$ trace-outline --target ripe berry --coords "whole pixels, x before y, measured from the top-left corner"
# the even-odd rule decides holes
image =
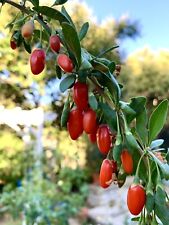
[[[128,208],[131,214],[136,215],[138,215],[142,210],[146,202],[146,194],[144,189],[142,185],[138,184],[134,184],[130,186],[128,190],[127,198],[127,202]]]
[[[99,149],[102,154],[107,154],[109,151],[111,147],[111,136],[109,128],[107,125],[100,125],[97,131],[97,144]]]
[[[83,132],[83,116],[82,111],[77,108],[70,111],[67,124],[67,128],[69,132],[71,139],[74,140],[78,139],[78,138]]]
[[[17,47],[17,43],[13,40],[11,38],[10,42],[10,46],[14,51]]]
[[[73,99],[76,105],[79,109],[84,110],[87,108],[88,104],[88,87],[86,83],[84,83],[76,82],[73,88]]]
[[[74,67],[73,64],[72,60],[65,54],[59,54],[57,58],[57,63],[60,68],[65,72],[71,73],[72,72]]]
[[[88,134],[88,137],[91,143],[94,143],[92,144],[96,143],[96,133],[90,133],[92,134]]]
[[[50,48],[55,52],[59,52],[60,48],[60,39],[58,35],[53,35],[51,36],[50,37],[50,41],[49,39],[50,44]]]
[[[96,112],[94,111],[90,108],[88,109],[84,112],[83,119],[83,128],[86,133],[89,134],[93,133],[96,129],[97,124],[96,119]]]
[[[123,150],[121,154],[121,160],[124,171],[128,174],[131,174],[133,171],[133,160],[131,155],[127,150]]]
[[[32,36],[34,29],[34,24],[32,20],[31,20],[29,21],[28,21],[22,26],[21,31],[22,37],[26,38],[30,38]]]
[[[42,72],[45,66],[45,56],[46,58],[45,51],[42,49],[35,49],[31,54],[30,58],[30,62],[31,70],[34,75],[36,75]]]
[[[113,171],[112,166],[112,162],[108,159],[104,159],[106,160],[103,160],[100,171],[100,178],[99,176],[100,180],[99,178],[100,182],[100,186],[104,188],[105,188],[109,187],[112,182],[112,175]]]

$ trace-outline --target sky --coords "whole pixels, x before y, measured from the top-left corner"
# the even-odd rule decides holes
[[[169,49],[169,0],[160,0],[162,1],[154,0],[97,0],[84,0],[92,10],[94,14],[97,18],[99,22],[109,17],[112,17],[118,19],[123,15],[128,15],[133,20],[138,20],[141,28],[141,37],[134,40],[128,40],[123,43],[122,46],[126,53],[129,54],[140,49],[144,47],[150,47],[154,51],[162,49]]]

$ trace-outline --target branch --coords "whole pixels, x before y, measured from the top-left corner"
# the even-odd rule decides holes
[[[3,3],[6,3],[18,9],[28,15],[32,12],[34,12],[28,9],[23,5],[18,4],[10,0],[3,0]],[[42,20],[44,19],[40,19],[38,16],[34,18],[43,26],[45,30],[47,30],[49,36],[51,32],[49,26]]]
[[[10,0],[4,0],[3,2],[8,4],[14,7],[27,14],[29,14],[30,11],[24,6],[21,5],[14,2]]]

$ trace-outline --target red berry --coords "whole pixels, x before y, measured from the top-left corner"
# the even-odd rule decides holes
[[[109,127],[106,125],[100,125],[97,131],[97,144],[99,149],[102,154],[107,154],[109,151],[111,147],[111,137]]]
[[[146,194],[144,189],[142,185],[138,184],[134,184],[130,186],[128,190],[127,198],[127,202],[128,208],[131,214],[136,215],[138,215],[142,210],[146,202]]]
[[[88,134],[88,137],[91,142],[92,143],[96,143],[97,137],[96,139],[97,128],[98,130],[98,125],[96,125],[95,130],[94,129],[93,133]]]
[[[84,110],[87,108],[88,104],[88,87],[86,83],[84,83],[76,82],[73,88],[73,99],[76,105],[79,109]]]
[[[131,174],[133,171],[133,160],[131,155],[127,150],[123,150],[121,154],[121,160],[124,171],[128,174]]]
[[[88,137],[91,143],[94,143],[92,144],[96,143],[96,133],[90,133],[92,134],[88,134]]]
[[[67,124],[67,128],[69,132],[70,136],[72,140],[76,140],[83,132],[83,116],[82,111],[77,108],[70,111],[68,120]]]
[[[21,31],[22,37],[26,38],[30,38],[32,36],[34,29],[34,24],[32,20],[31,20],[29,21],[28,21],[22,26]]]
[[[83,115],[83,128],[86,133],[89,134],[93,133],[96,129],[97,124],[96,119],[96,112],[94,111],[90,108],[86,110]]]
[[[30,58],[30,62],[31,70],[34,75],[36,75],[42,72],[45,66],[45,56],[46,58],[45,51],[42,49],[35,49],[31,54]]]
[[[65,72],[71,73],[72,72],[74,67],[73,64],[72,60],[65,54],[59,54],[57,58],[57,63],[60,68]]]
[[[106,160],[103,160],[100,171],[100,178],[99,176],[100,180],[99,178],[100,182],[100,186],[104,188],[105,188],[109,187],[112,182],[112,175],[113,171],[112,166],[112,162],[108,159],[104,159]]]
[[[14,51],[17,47],[17,43],[13,40],[11,38],[10,42],[10,46]]]
[[[59,52],[60,48],[60,39],[58,35],[53,35],[51,36],[50,37],[50,41],[49,39],[50,44],[50,48],[55,52]]]

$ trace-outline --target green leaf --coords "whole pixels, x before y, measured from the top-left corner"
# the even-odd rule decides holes
[[[148,214],[149,214],[153,211],[155,204],[155,198],[153,193],[152,192],[148,192],[147,194],[146,192],[146,209]]]
[[[76,31],[74,27],[68,23],[64,22],[60,25],[62,25],[62,29],[64,36],[66,42],[70,51],[72,52],[75,57],[77,64],[78,68],[80,67],[81,63],[81,48],[80,43],[77,32]]]
[[[133,217],[135,218],[131,218],[131,221],[139,221],[140,217]]]
[[[112,75],[115,70],[116,66],[115,62],[111,62],[108,66],[110,73],[112,73]]]
[[[162,188],[158,187],[156,192],[155,199],[155,212],[157,216],[161,221],[163,225],[168,225],[169,213],[169,208],[166,203],[166,194],[164,190]]]
[[[114,102],[116,106],[119,104],[119,100],[121,95],[121,90],[118,84],[118,83],[114,77],[115,76],[108,77],[106,74],[102,73],[100,78],[102,78],[98,80],[101,85],[108,88],[109,91],[111,96],[112,96]]]
[[[79,33],[79,39],[81,42],[82,38],[83,40],[86,35],[88,31],[89,27],[89,23],[87,22],[83,24]]]
[[[94,67],[94,69],[99,71],[103,73],[105,73],[109,71],[108,69],[108,65],[107,67],[104,63],[97,60],[94,60],[91,62],[93,67]]]
[[[89,75],[85,72],[87,71],[80,70],[78,74],[78,81],[82,83],[86,83],[87,75]]]
[[[70,24],[76,29],[74,24],[70,16],[66,10],[64,6],[62,6],[61,11],[63,15],[67,18],[67,22],[68,20]]]
[[[39,5],[39,0],[28,0],[36,7],[40,6]]]
[[[20,31],[15,31],[12,37],[14,39],[15,39],[16,42],[18,47],[21,46],[22,42],[23,42],[23,38]]]
[[[98,58],[102,57],[102,56],[111,51],[119,47],[120,46],[115,45],[117,46],[113,46],[105,50],[100,53],[99,54],[97,57]]]
[[[51,6],[60,5],[61,5],[67,2],[69,0],[55,0],[54,4]]]
[[[127,122],[129,123],[138,115],[144,110],[144,107],[146,103],[146,98],[141,96],[137,97],[131,98],[131,103],[128,105],[137,113],[134,115],[129,115],[127,118]]]
[[[123,149],[123,147],[120,141],[118,141],[121,140],[121,136],[118,137],[117,135],[117,138],[113,149],[113,159],[118,162],[121,162],[120,156]],[[119,140],[117,140],[118,139],[119,137]]]
[[[147,113],[145,107],[143,107],[143,111],[141,113],[137,114],[136,119],[136,129],[137,133],[144,144],[146,145],[148,140],[148,136],[147,123]]]
[[[166,120],[168,108],[168,100],[165,100],[161,102],[158,106],[153,112],[150,117],[148,128],[149,128],[149,142],[150,144],[152,140],[156,138],[156,137],[163,127]]]
[[[159,166],[162,172],[163,176],[166,180],[169,180],[169,164],[168,163],[164,163],[159,160],[150,150],[149,152],[150,154]]]
[[[92,64],[90,62],[92,59],[91,55],[88,53],[86,49],[82,48],[81,51],[82,62],[81,63],[80,70],[89,70],[93,68]]]
[[[106,121],[110,127],[112,131],[116,131],[117,129],[117,121],[116,112],[112,109],[106,104],[101,102],[99,102],[99,106],[103,113],[104,117]]]
[[[157,148],[163,144],[164,142],[164,140],[162,139],[158,139],[153,141],[152,140],[150,147],[152,149]]]
[[[61,79],[62,75],[62,72],[59,66],[57,64],[56,66],[56,73],[58,78]]]
[[[23,39],[24,47],[26,51],[30,54],[31,54],[31,45],[28,43]]]
[[[134,154],[135,150],[138,150],[140,148],[135,138],[131,132],[129,133],[130,132],[126,133],[125,138],[126,143],[128,150],[131,154]]]
[[[69,22],[67,18],[66,18],[64,14],[57,10],[53,8],[46,6],[39,6],[38,8],[36,7],[34,8],[37,12],[42,14],[43,15],[55,20],[58,20],[60,23],[65,22]]]
[[[65,92],[68,88],[73,87],[71,86],[75,83],[76,77],[76,75],[72,74],[73,75],[69,75],[62,80],[60,84],[60,90],[61,92]]]
[[[98,103],[96,98],[95,95],[91,94],[90,93],[89,100],[89,104],[92,109],[96,111],[98,107]]]
[[[69,114],[70,110],[69,96],[66,102],[65,102],[61,117],[61,126],[64,127],[66,126]]]
[[[136,114],[136,112],[130,107],[128,103],[121,101],[120,102],[120,107],[125,114],[126,118],[129,116],[135,116]]]

